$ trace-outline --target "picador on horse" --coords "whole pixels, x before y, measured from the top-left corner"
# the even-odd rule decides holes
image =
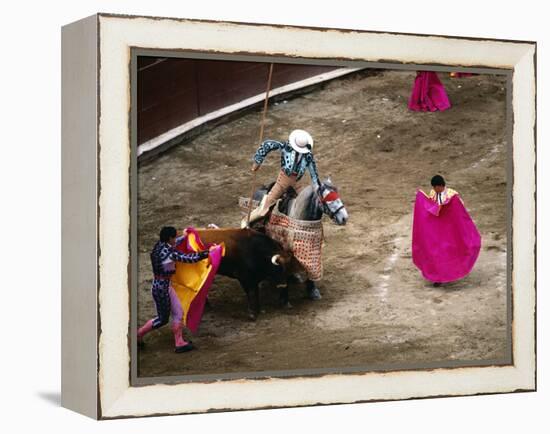
[[[257,171],[269,153],[279,149],[281,156],[281,168],[275,182],[256,191],[252,198],[259,202],[259,206],[251,212],[248,222],[246,216],[242,222],[241,227],[249,226],[261,230],[289,247],[308,270],[308,279],[306,283],[309,299],[321,299],[321,293],[314,283],[321,278],[322,271],[321,260],[322,230],[321,217],[326,213],[337,225],[345,225],[348,219],[348,214],[336,188],[328,178],[325,182],[320,181],[313,153],[313,139],[307,131],[297,129],[291,132],[287,141],[265,140],[258,148],[253,158],[252,171]],[[312,180],[311,185],[305,185],[301,180],[307,170]],[[282,301],[288,303],[288,293]]]

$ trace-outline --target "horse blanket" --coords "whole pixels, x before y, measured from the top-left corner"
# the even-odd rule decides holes
[[[311,221],[298,220],[289,217],[279,211],[276,204],[272,211],[266,226],[266,234],[273,239],[281,243],[284,249],[290,250],[306,271],[309,279],[313,281],[318,281],[322,279],[323,272],[322,259],[322,252],[323,232],[321,220]]]
[[[265,227],[267,235],[281,244],[285,250],[289,250],[305,269],[310,280],[315,281],[321,280],[323,275],[322,256],[323,229],[321,220],[309,221],[295,219],[289,217],[278,210],[278,205],[280,199],[269,214],[269,219]],[[239,204],[242,214],[246,215],[248,211],[249,198],[240,197]],[[259,206],[259,201],[252,200],[252,208]]]

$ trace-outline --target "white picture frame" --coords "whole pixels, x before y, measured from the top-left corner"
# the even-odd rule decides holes
[[[536,294],[535,264],[536,240],[536,108],[536,43],[527,42],[249,24],[98,14],[64,27],[62,40],[63,104],[62,113],[63,177],[62,308],[62,405],[96,419],[263,408],[529,391],[536,390],[536,353],[535,330]],[[335,60],[342,59],[398,65],[441,66],[467,70],[471,68],[504,69],[510,71],[512,84],[512,247],[511,281],[512,299],[512,364],[504,366],[482,366],[322,375],[310,377],[255,379],[131,385],[130,304],[132,234],[131,221],[131,54],[132,48],[259,56]]]

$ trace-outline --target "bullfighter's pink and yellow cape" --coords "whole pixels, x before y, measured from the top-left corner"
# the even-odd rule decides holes
[[[186,240],[176,247],[177,250],[186,253],[198,252],[210,249],[209,259],[200,261],[196,263],[190,263],[177,262],[175,274],[172,276],[171,283],[181,304],[183,311],[183,323],[191,332],[196,333],[198,329],[208,294],[208,291],[213,281],[225,252],[225,248],[223,245],[203,244],[196,230],[188,227]]]
[[[424,278],[430,281],[442,283],[458,280],[470,273],[478,257],[481,244],[481,237],[474,223],[462,202],[458,194],[453,195],[444,205],[439,205],[432,200],[420,189],[417,193],[415,201],[412,240],[412,256],[413,262],[420,270]]]

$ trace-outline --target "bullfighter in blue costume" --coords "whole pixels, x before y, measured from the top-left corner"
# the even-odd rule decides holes
[[[182,330],[182,322],[183,312],[180,303],[170,282],[172,276],[175,272],[175,262],[194,263],[208,258],[209,254],[208,250],[196,253],[181,253],[174,248],[185,240],[186,234],[176,238],[177,233],[175,227],[163,227],[160,232],[160,236],[150,255],[154,277],[152,285],[152,295],[156,306],[157,316],[144,324],[138,331],[138,344],[142,344],[144,335],[152,330],[163,326],[169,322],[170,313],[172,317],[172,330],[175,341],[175,351],[179,353],[188,351],[193,349],[193,345],[183,339]]]

